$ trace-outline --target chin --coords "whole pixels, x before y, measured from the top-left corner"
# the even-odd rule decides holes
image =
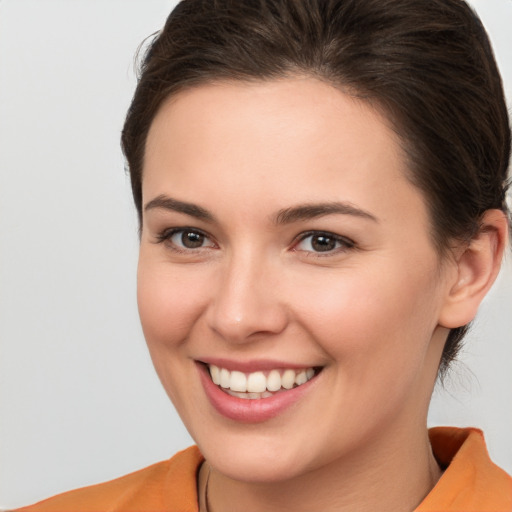
[[[306,462],[302,456],[300,448],[294,449],[290,447],[283,446],[283,443],[270,440],[255,440],[252,435],[240,436],[239,442],[227,441],[223,442],[219,441],[213,446],[208,443],[198,443],[200,450],[213,468],[232,480],[257,483],[270,483],[284,481],[294,478],[307,471]]]
[[[296,464],[290,463],[275,455],[269,459],[240,457],[238,454],[228,455],[208,459],[209,463],[218,471],[228,478],[238,481],[256,483],[275,483],[282,482],[293,479],[302,473],[301,469]]]

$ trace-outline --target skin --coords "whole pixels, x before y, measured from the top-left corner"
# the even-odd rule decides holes
[[[314,78],[298,77],[256,84],[228,83],[206,85],[182,92],[164,103],[153,122],[147,140],[143,179],[143,204],[151,206],[144,210],[138,274],[138,302],[143,329],[157,373],[183,421],[213,469],[209,481],[209,511],[336,510],[413,510],[441,476],[427,438],[426,415],[448,329],[474,314],[468,302],[478,304],[492,275],[471,295],[465,286],[481,277],[475,254],[498,254],[502,248],[506,223],[497,216],[502,235],[491,249],[490,234],[467,259],[463,249],[456,257],[441,261],[431,241],[428,212],[421,193],[406,179],[406,162],[396,135],[382,116],[367,105]],[[222,417],[208,401],[200,380],[196,362],[215,356],[242,362],[273,358],[294,365],[323,367],[302,399],[276,417],[258,424],[244,424]],[[333,213],[275,223],[277,214],[302,204],[342,202],[370,214],[374,219],[351,213]],[[330,232],[342,238],[331,251],[316,253],[305,234],[313,231]],[[192,249],[181,246],[181,234],[171,236],[169,229],[187,227],[206,234],[202,246]],[[177,211],[154,203],[163,196],[196,205],[208,212],[212,219],[198,218],[195,210]]]

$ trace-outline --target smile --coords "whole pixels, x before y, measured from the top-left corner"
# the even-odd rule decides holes
[[[269,371],[258,371],[250,373],[246,373],[235,370],[231,371],[212,364],[208,366],[210,376],[213,383],[220,387],[228,394],[235,397],[252,400],[268,398],[281,391],[285,391],[303,385],[314,377],[316,372],[314,368],[300,369],[273,369]]]
[[[257,423],[266,421],[285,413],[291,406],[307,399],[323,380],[324,366],[300,367],[287,367],[286,363],[259,360],[250,362],[218,361],[211,361],[205,362],[196,360],[196,365],[203,388],[206,396],[215,411],[225,418],[241,423]]]

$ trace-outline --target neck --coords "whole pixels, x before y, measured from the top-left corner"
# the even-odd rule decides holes
[[[204,464],[200,476],[200,488],[204,488],[208,473],[208,512],[233,512],[241,510],[248,512],[270,512],[286,510],[302,511],[321,510],[327,512],[373,512],[377,509],[381,512],[410,512],[417,507],[439,479],[441,472],[432,453],[426,428],[424,428],[421,435],[414,438],[395,431],[389,444],[378,448],[370,441],[365,448],[363,457],[360,451],[356,456],[348,456],[321,468],[288,480],[266,483],[243,482],[231,479]]]

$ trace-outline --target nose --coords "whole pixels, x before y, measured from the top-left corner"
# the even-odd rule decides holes
[[[217,285],[208,312],[208,322],[211,329],[224,339],[232,343],[244,343],[263,337],[279,334],[286,328],[288,317],[285,305],[281,299],[280,273],[278,269],[266,264],[259,258],[247,254],[238,258],[232,258],[217,278]]]

